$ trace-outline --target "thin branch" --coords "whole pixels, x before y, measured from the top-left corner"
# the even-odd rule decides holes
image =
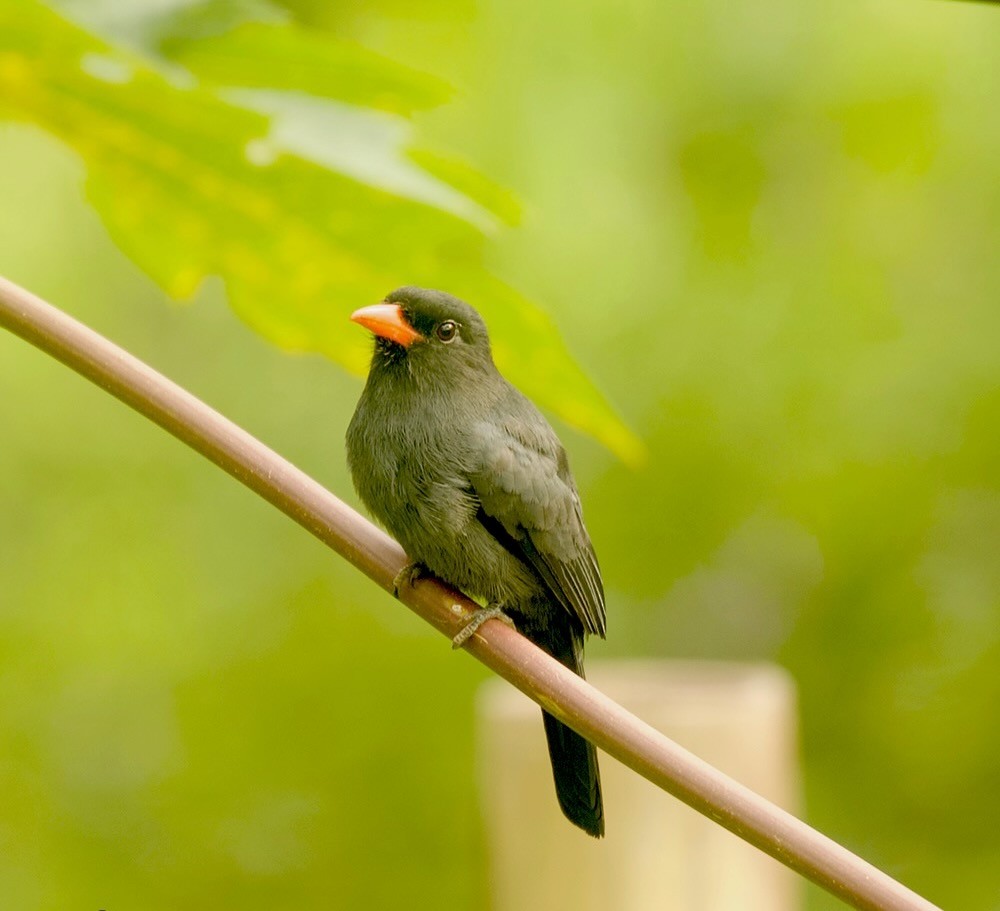
[[[682,801],[858,909],[870,911],[936,911],[936,907],[825,836],[707,764],[631,714],[501,622],[489,621],[469,640],[465,650],[603,750]],[[0,324],[73,368],[207,457],[318,537],[388,592],[407,559],[398,544],[297,468],[199,400],[101,336],[20,287],[0,277]],[[455,635],[476,606],[465,597],[429,578],[400,593],[405,604],[449,638]]]

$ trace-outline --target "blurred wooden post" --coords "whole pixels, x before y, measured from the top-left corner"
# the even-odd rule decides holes
[[[538,706],[501,680],[491,680],[481,690],[479,704],[480,735],[479,770],[491,865],[493,911],[549,911],[553,908],[675,911],[793,911],[801,906],[800,885],[796,875],[605,755],[600,753],[608,836],[597,842],[575,829],[562,817],[556,804]],[[784,671],[774,666],[687,661],[628,661],[597,663],[588,668],[588,679],[606,694],[702,758],[784,808],[796,812],[799,794],[795,685]]]

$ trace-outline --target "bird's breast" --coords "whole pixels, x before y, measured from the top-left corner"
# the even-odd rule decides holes
[[[397,539],[411,559],[426,565],[434,574],[468,593],[497,601],[528,601],[540,585],[532,572],[491,535],[478,518],[480,503],[472,486],[475,416],[420,397],[384,396],[377,393],[363,395],[347,433],[348,460],[357,492],[373,516]]]
[[[403,545],[410,555],[418,559],[426,539],[455,540],[474,517],[477,505],[469,486],[467,460],[463,455],[460,437],[436,427],[431,415],[422,414],[420,407],[379,408],[378,403],[362,402],[348,431],[348,457],[355,485],[367,507]]]

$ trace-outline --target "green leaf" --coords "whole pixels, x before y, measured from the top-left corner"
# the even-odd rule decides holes
[[[357,105],[403,113],[436,105],[448,100],[452,93],[446,84],[433,77],[418,73],[357,45],[335,40],[322,33],[313,33],[285,25],[247,23],[223,35],[195,42],[173,39],[163,44],[165,54],[201,79],[222,85],[302,91],[316,96],[333,98]]]
[[[439,178],[491,212],[507,224],[515,224],[520,220],[521,208],[513,193],[497,185],[463,161],[435,150],[419,147],[411,147],[406,151],[410,159],[429,173]]]
[[[490,324],[498,361],[510,378],[535,400],[631,462],[638,460],[642,448],[567,352],[544,312],[488,273],[483,266],[484,231],[511,213],[510,200],[453,167],[420,168],[428,156],[410,157],[409,121],[371,107],[400,109],[430,101],[432,80],[368,53],[334,48],[334,39],[305,35],[291,25],[247,25],[201,42],[167,44],[192,70],[165,69],[143,51],[112,45],[32,0],[8,0],[0,9],[0,115],[37,123],[77,151],[87,168],[87,192],[117,244],[173,297],[189,298],[208,275],[223,277],[233,309],[263,336],[287,349],[320,352],[356,372],[365,371],[370,342],[346,320],[352,310],[405,283],[445,288],[477,304]],[[250,48],[270,54],[248,90]],[[331,103],[310,95],[259,89],[276,86],[311,91],[366,106]],[[289,56],[308,46],[300,70],[285,69]],[[323,75],[324,54],[332,62],[329,78]]]

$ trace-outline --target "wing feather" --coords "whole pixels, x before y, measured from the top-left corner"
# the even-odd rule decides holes
[[[475,435],[475,464],[469,478],[480,502],[483,524],[511,550],[533,567],[555,599],[591,633],[604,637],[607,628],[603,585],[597,558],[583,522],[581,504],[560,444],[547,424],[532,424],[533,433],[526,433],[523,426],[502,426],[483,421]]]

